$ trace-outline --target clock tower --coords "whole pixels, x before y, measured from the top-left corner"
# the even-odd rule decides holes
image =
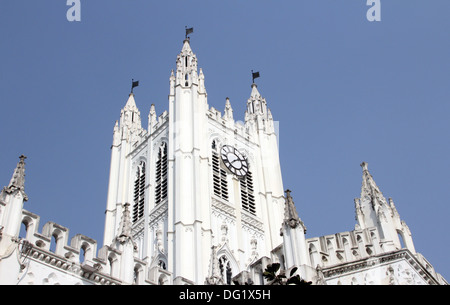
[[[188,283],[201,284],[214,282],[217,278],[226,283],[262,258],[271,258],[271,251],[283,242],[280,231],[284,210],[284,197],[277,142],[272,115],[266,103],[253,82],[247,104],[244,123],[234,121],[230,99],[226,99],[223,113],[208,105],[204,73],[197,66],[197,58],[190,47],[190,39],[186,38],[176,60],[176,70],[171,72],[169,84],[168,110],[157,116],[155,105],[150,106],[148,130],[142,128],[134,94],[130,94],[119,123],[115,124],[112,151],[110,177],[110,188],[106,213],[104,245],[110,245],[120,232],[122,215],[126,204],[130,204],[132,225],[131,234],[136,246],[136,255],[151,266],[151,275],[155,282],[179,284]]]

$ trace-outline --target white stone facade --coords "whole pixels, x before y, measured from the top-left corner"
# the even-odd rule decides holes
[[[67,228],[51,222],[44,225],[42,232],[38,231],[40,217],[22,208],[28,199],[25,193],[25,157],[21,157],[10,183],[0,194],[0,284],[231,284],[235,281],[266,284],[262,274],[268,263],[279,262],[285,271],[297,267],[302,278],[317,284],[448,284],[415,249],[410,231],[399,215],[392,200],[386,200],[378,188],[364,163],[361,195],[355,202],[357,221],[354,231],[306,239],[306,227],[299,217],[289,191],[284,191],[273,118],[267,102],[258,91],[256,84],[252,84],[244,123],[234,121],[230,99],[226,99],[223,113],[208,105],[204,75],[186,38],[169,79],[169,109],[158,116],[154,104],[150,108],[147,128],[142,128],[140,112],[136,106],[134,93],[130,94],[114,127],[104,233],[103,247],[97,251],[97,242],[83,235],[76,235],[68,242],[69,232]],[[22,222],[27,228],[26,239],[18,238]]]

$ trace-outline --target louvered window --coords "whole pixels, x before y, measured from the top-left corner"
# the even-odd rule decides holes
[[[253,180],[251,171],[248,171],[247,175],[244,178],[240,180],[241,196],[242,209],[249,212],[254,215],[256,214],[254,191]]]
[[[141,161],[140,165],[137,167],[136,178],[134,184],[134,195],[133,202],[134,200],[133,209],[133,222],[137,221],[144,216],[145,193],[145,162]]]
[[[156,184],[155,191],[155,204],[158,204],[167,198],[168,190],[168,166],[167,147],[167,143],[163,143],[159,148],[158,156],[156,164],[156,168],[155,177],[156,181],[155,186]]]
[[[212,161],[213,183],[213,191],[215,195],[225,200],[228,200],[228,194],[227,175],[226,171],[220,167],[220,161],[215,140],[212,143]]]

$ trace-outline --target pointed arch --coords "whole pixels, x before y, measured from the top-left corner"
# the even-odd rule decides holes
[[[232,278],[238,274],[239,270],[239,266],[234,256],[231,252],[229,248],[227,243],[226,243],[220,247],[221,248],[217,250],[217,257],[219,261],[219,267],[221,274],[222,278],[226,284],[231,284],[232,282]]]
[[[164,270],[168,270],[168,266],[167,262],[168,262],[167,256],[159,251],[158,250],[158,254],[154,256],[151,263],[150,268],[157,267]]]

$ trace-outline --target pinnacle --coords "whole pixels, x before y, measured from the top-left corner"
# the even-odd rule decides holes
[[[19,158],[20,160],[17,165],[15,169],[12,177],[8,186],[8,187],[5,188],[6,192],[11,193],[15,191],[15,190],[19,190],[22,194],[24,198],[24,202],[25,201],[29,200],[24,190],[25,186],[25,160],[27,157],[22,154]]]
[[[251,98],[260,98],[261,96],[261,95],[258,90],[257,87],[257,86],[254,82],[251,86],[252,89],[251,94]]]
[[[131,93],[130,92],[129,97],[126,103],[125,108],[126,109],[134,110],[137,109],[136,103],[135,102],[134,95],[135,94]]]
[[[364,171],[367,170],[368,170],[368,164],[367,163],[363,161],[360,165],[363,169]]]
[[[186,52],[188,53],[192,53],[192,50],[190,46],[190,42],[189,38],[188,38],[183,41],[182,53]]]
[[[286,192],[285,203],[285,212],[284,219],[285,223],[289,225],[292,228],[296,228],[299,224],[303,225],[299,217],[293,201],[293,199],[291,195],[291,191],[288,189],[284,192]]]
[[[376,199],[381,203],[386,203],[386,200],[383,195],[369,171],[367,162],[363,162],[359,165],[361,166],[363,170],[362,181],[361,193],[360,198],[362,201],[364,197],[369,197],[372,202],[372,204],[374,204],[373,200]]]

